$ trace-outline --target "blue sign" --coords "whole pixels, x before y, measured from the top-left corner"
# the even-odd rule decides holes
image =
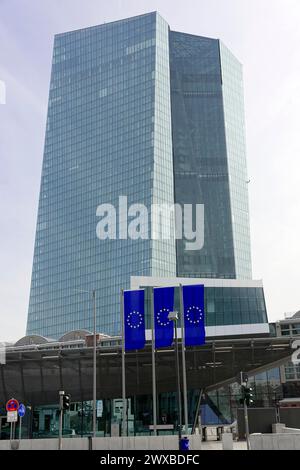
[[[26,408],[24,404],[21,403],[19,406],[18,413],[19,417],[23,418],[24,417],[26,412]]]

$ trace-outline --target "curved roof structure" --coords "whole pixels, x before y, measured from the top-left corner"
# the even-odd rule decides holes
[[[0,364],[0,404],[6,402],[12,395],[26,404],[41,405],[58,403],[58,390],[65,390],[70,394],[74,402],[92,399],[93,383],[93,349],[84,344],[69,348],[67,343],[61,343],[61,347],[51,341],[42,348],[11,347],[6,349],[6,364]],[[200,347],[187,348],[186,353],[187,387],[192,390],[202,388],[207,391],[214,390],[235,381],[241,370],[253,375],[288,362],[293,352],[293,338],[268,336],[261,338],[231,338],[216,340],[207,340],[206,344]],[[98,399],[122,397],[122,347],[120,338],[100,341],[97,347],[97,381]],[[148,394],[152,386],[152,349],[149,342],[144,350],[126,353],[126,389],[128,396]],[[157,393],[176,391],[176,374],[174,348],[167,348],[156,352]]]
[[[77,340],[84,339],[89,335],[93,335],[92,334],[90,331],[86,330],[74,330],[63,335],[59,340],[59,342],[64,342],[73,341]]]
[[[55,340],[51,339],[38,335],[28,335],[23,337],[15,343],[15,346],[19,346],[36,345],[48,343],[53,341]]]

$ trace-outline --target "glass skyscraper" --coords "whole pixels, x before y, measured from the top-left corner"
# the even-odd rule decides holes
[[[56,338],[71,330],[93,328],[92,290],[96,289],[97,311],[97,329],[103,333],[116,334],[120,331],[119,297],[121,288],[130,288],[130,276],[167,276],[232,278],[251,279],[251,267],[242,79],[241,65],[219,41],[170,31],[168,24],[156,12],[55,36],[42,174],[28,316],[27,333]],[[186,251],[182,241],[147,238],[147,226],[140,225],[141,236],[139,240],[121,239],[118,229],[117,239],[99,240],[96,235],[97,207],[101,204],[110,204],[118,209],[119,196],[126,196],[129,204],[143,204],[148,208],[153,204],[193,203],[204,204],[205,218],[205,243],[201,251]],[[121,217],[120,224],[127,224]]]

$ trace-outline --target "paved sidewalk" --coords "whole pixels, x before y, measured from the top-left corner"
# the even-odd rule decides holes
[[[222,442],[218,441],[205,441],[207,442],[202,442],[201,446],[201,450],[223,450],[222,447]],[[247,450],[247,445],[245,441],[237,441],[239,442],[234,441],[233,444],[233,450]]]

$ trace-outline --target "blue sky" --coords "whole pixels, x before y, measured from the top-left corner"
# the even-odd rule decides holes
[[[156,10],[166,19],[172,29],[222,39],[244,65],[245,98],[250,201],[253,274],[255,279],[263,279],[270,320],[280,319],[284,313],[300,309],[300,246],[299,242],[300,168],[299,112],[300,106],[300,0],[137,0],[0,0],[0,79],[6,83],[6,105],[0,104],[0,208],[1,212],[0,251],[0,340],[14,340],[24,335],[26,322],[43,150],[53,39],[55,33],[76,29]]]

